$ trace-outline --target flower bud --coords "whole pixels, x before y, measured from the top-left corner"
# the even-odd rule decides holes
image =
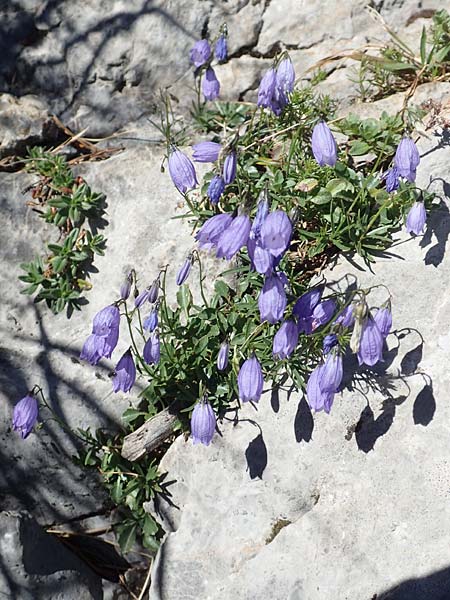
[[[158,333],[153,333],[146,342],[144,346],[143,352],[143,356],[144,360],[147,364],[157,364],[160,359],[160,341]]]
[[[218,61],[218,62],[222,62],[226,61],[228,54],[227,39],[225,34],[222,34],[218,39],[215,46],[215,56]]]
[[[183,264],[180,268],[177,274],[176,280],[176,284],[180,286],[186,281],[190,273],[190,272],[192,265],[193,259],[192,255],[189,255],[186,259]]]
[[[251,401],[258,402],[261,396],[264,382],[261,367],[259,362],[255,355],[245,361],[240,368],[238,376],[238,383],[239,397],[241,401],[246,402]]]
[[[274,69],[270,68],[264,75],[260,83],[258,92],[258,96],[257,105],[261,107],[272,108],[272,101],[274,94],[276,86],[276,74]]]
[[[148,303],[149,301],[152,305],[153,304],[157,301],[159,293],[159,287],[160,283],[159,281],[159,277],[154,280],[152,284],[148,290]]]
[[[273,344],[273,355],[275,358],[284,359],[289,357],[293,352],[297,346],[299,334],[297,324],[292,320],[286,320],[280,327],[274,337]]]
[[[281,320],[283,316],[287,301],[286,295],[283,284],[277,274],[274,273],[266,277],[264,284],[259,296],[258,301],[261,322],[267,321],[273,324]]]
[[[211,180],[208,187],[207,191],[207,195],[209,198],[212,204],[217,204],[225,188],[225,183],[223,178],[219,175],[215,175]]]
[[[219,371],[223,371],[227,368],[228,364],[229,345],[227,342],[223,342],[221,345],[218,355],[217,360],[217,368]]]
[[[191,436],[194,444],[201,443],[207,446],[209,445],[214,435],[216,424],[216,420],[213,409],[207,400],[202,400],[195,405],[191,417]]]
[[[136,377],[136,367],[130,350],[127,350],[123,355],[117,364],[114,373],[114,377],[112,383],[114,392],[116,393],[120,390],[127,392],[133,387]]]
[[[219,143],[208,141],[204,141],[197,144],[193,145],[193,157],[194,161],[198,162],[207,163],[211,163],[217,161],[222,147]]]
[[[392,327],[392,321],[391,304],[389,300],[384,306],[378,309],[374,316],[374,320],[377,325],[380,332],[384,339],[388,336]]]
[[[223,171],[223,179],[226,185],[228,185],[233,182],[236,176],[237,164],[237,158],[236,151],[232,150],[226,157],[224,162]]]
[[[416,235],[420,235],[423,231],[426,222],[427,216],[426,210],[423,202],[415,202],[408,213],[406,221],[406,229],[408,233],[413,233]]]
[[[144,329],[150,332],[154,331],[158,325],[158,309],[156,306],[144,321],[143,326]]]
[[[326,165],[333,166],[337,163],[337,145],[334,137],[328,126],[324,121],[321,121],[315,125],[312,134],[312,151],[315,158],[319,165],[322,166]]]
[[[330,334],[326,336],[325,335],[323,342],[323,351],[324,355],[328,354],[331,350],[331,349],[337,345],[338,341],[337,335],[335,334]]]
[[[369,313],[362,325],[358,351],[357,352],[358,361],[360,365],[365,364],[369,366],[372,366],[382,359],[383,337],[375,321]]]
[[[130,272],[127,276],[125,280],[122,284],[120,288],[120,298],[123,300],[127,300],[130,294],[132,282],[132,272]]]
[[[16,403],[13,411],[12,428],[19,433],[22,439],[27,438],[34,426],[38,418],[39,411],[38,407],[38,403],[36,399],[32,394],[29,394]]]
[[[220,91],[220,84],[212,67],[208,67],[205,72],[203,76],[202,85],[202,91],[204,96],[206,100],[212,101],[218,98]]]
[[[198,184],[197,178],[194,166],[188,157],[184,153],[177,149],[174,149],[170,154],[168,162],[169,173],[176,188],[183,194],[197,186]]]

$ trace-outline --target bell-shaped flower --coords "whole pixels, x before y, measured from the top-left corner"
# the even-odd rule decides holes
[[[236,151],[232,150],[226,157],[224,161],[223,170],[223,179],[226,185],[228,185],[233,182],[236,176],[237,164],[237,158]]]
[[[233,219],[231,223],[223,232],[220,236],[217,243],[217,257],[229,260],[247,243],[251,226],[250,218],[245,214],[241,214]]]
[[[325,392],[321,389],[320,384],[322,377],[324,366],[322,363],[316,367],[311,373],[307,383],[306,395],[308,403],[311,409],[317,412],[324,410],[329,414],[334,397],[334,391]]]
[[[296,302],[293,308],[293,314],[299,319],[306,319],[311,317],[315,307],[319,304],[324,290],[323,286],[319,286],[312,289],[301,296]]]
[[[238,376],[238,383],[239,397],[241,401],[246,402],[251,401],[258,402],[261,396],[264,382],[261,366],[255,355],[245,361],[240,368]]]
[[[120,390],[127,393],[134,385],[136,377],[136,367],[130,350],[127,350],[120,359],[116,366],[112,382],[113,390],[116,394]]]
[[[397,190],[399,186],[399,173],[397,168],[394,164],[394,166],[388,170],[384,177],[386,184],[386,190],[389,194]]]
[[[276,85],[277,89],[281,91],[285,94],[292,92],[294,88],[295,76],[295,71],[292,62],[289,58],[284,58],[279,64],[277,68],[276,75]]]
[[[253,239],[249,236],[247,243],[247,248],[251,263],[252,269],[253,269],[262,274],[270,274],[274,266],[275,260],[273,255],[267,250],[262,247],[259,240]]]
[[[160,359],[160,339],[158,333],[153,332],[144,345],[143,354],[144,361],[148,364],[157,364]]]
[[[109,305],[98,312],[93,319],[93,324],[92,333],[102,337],[108,337],[112,330],[119,329],[120,319],[120,311],[116,305]]]
[[[206,221],[198,231],[195,236],[195,238],[198,242],[201,248],[209,249],[217,245],[218,240],[224,231],[229,227],[233,220],[232,214],[222,213],[213,216]]]
[[[131,271],[126,277],[122,284],[120,288],[120,298],[123,300],[127,300],[130,294],[131,290],[132,280],[133,276]]]
[[[337,345],[338,341],[337,335],[333,333],[334,334],[329,334],[324,337],[323,342],[323,351],[324,355],[328,354],[331,350],[331,349]]]
[[[228,342],[223,342],[220,347],[219,352],[217,358],[217,368],[219,371],[223,371],[227,368],[228,364],[229,346]]]
[[[357,354],[359,365],[365,364],[369,366],[375,365],[378,361],[382,360],[383,338],[377,324],[370,314],[369,314],[362,325],[359,343],[359,348]]]
[[[215,56],[218,62],[223,62],[227,60],[228,52],[227,42],[227,38],[225,34],[221,34],[217,41],[215,45]]]
[[[258,106],[272,109],[272,102],[274,94],[276,87],[276,73],[274,69],[270,68],[264,75],[260,83],[258,93],[258,97],[257,104]]]
[[[204,141],[193,145],[193,157],[194,161],[198,162],[207,163],[211,163],[217,161],[222,147],[219,143],[208,141]]]
[[[173,182],[177,189],[183,194],[197,186],[198,184],[197,178],[194,166],[190,159],[182,152],[177,149],[172,149],[168,161],[169,172]]]
[[[143,327],[146,331],[151,332],[155,330],[158,325],[158,309],[159,308],[155,307],[143,322]]]
[[[343,375],[343,361],[340,352],[333,351],[328,353],[320,375],[319,385],[322,392],[327,393],[331,392],[335,393],[338,389],[341,383]]]
[[[289,246],[292,234],[292,224],[287,214],[282,210],[277,210],[267,215],[261,226],[261,243],[262,247],[269,251],[273,256],[277,257],[282,256],[288,247]]]
[[[423,231],[426,222],[427,216],[426,210],[423,202],[419,201],[414,203],[408,213],[406,221],[406,229],[408,233],[413,233],[416,235],[420,235]]]
[[[93,323],[92,334],[88,337],[83,346],[80,356],[81,360],[87,360],[91,365],[96,365],[102,357],[110,358],[118,342],[120,321],[120,313],[117,305],[110,305],[97,313],[94,318]]]
[[[206,63],[209,59],[211,54],[211,49],[210,45],[208,41],[203,39],[196,42],[193,47],[190,51],[190,60],[197,68],[201,66]]]
[[[261,322],[267,321],[273,324],[281,320],[283,316],[286,307],[287,301],[286,295],[282,281],[276,273],[272,273],[271,275],[266,276],[264,284],[259,296],[258,301]]]
[[[206,100],[212,101],[218,98],[220,91],[220,84],[216,76],[214,69],[208,66],[203,76],[202,85],[202,91],[204,96]]]
[[[19,433],[22,439],[27,438],[34,426],[38,418],[39,411],[38,407],[38,403],[36,399],[32,394],[29,394],[16,403],[13,411],[12,428]]]
[[[250,239],[259,239],[262,225],[267,216],[269,212],[269,205],[268,200],[265,195],[264,195],[260,201],[258,202],[256,215],[252,224],[250,235]]]
[[[319,165],[322,166],[326,165],[333,166],[337,163],[337,145],[334,137],[328,126],[324,121],[321,121],[315,125],[312,134],[312,150],[314,157]]]
[[[415,181],[417,167],[420,161],[420,156],[415,142],[409,136],[404,136],[398,145],[394,159],[394,164],[397,169],[399,175],[411,182]]]
[[[378,309],[373,318],[383,338],[386,338],[389,334],[392,327],[392,317],[390,301],[386,305]]]
[[[212,204],[217,204],[225,188],[225,183],[223,178],[219,175],[215,175],[210,182],[207,190],[207,194]]]
[[[314,309],[312,315],[312,331],[325,324],[331,319],[336,311],[337,307],[335,302],[333,299],[329,299],[319,303]]]
[[[340,324],[346,328],[351,328],[355,321],[354,308],[352,304],[346,306],[340,315],[336,319],[334,322],[336,324]]]
[[[283,359],[289,357],[293,352],[297,346],[299,334],[297,324],[292,320],[286,320],[280,327],[274,337],[273,344],[273,356],[276,358]]]
[[[176,284],[180,286],[186,281],[190,273],[190,272],[192,265],[193,259],[192,255],[189,255],[184,262],[180,268],[177,274],[176,280]]]
[[[213,409],[208,401],[205,399],[197,403],[194,408],[191,417],[191,436],[194,444],[201,443],[207,446],[209,445],[214,435],[216,424],[216,420]]]

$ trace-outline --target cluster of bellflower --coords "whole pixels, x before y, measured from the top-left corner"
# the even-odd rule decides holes
[[[214,45],[214,55],[209,41],[205,39],[197,41],[190,52],[190,59],[202,79],[201,80],[201,87],[205,100],[212,101],[218,98],[220,91],[220,84],[211,63],[214,56],[219,63],[226,61],[228,56],[227,37],[227,33],[226,26],[223,26],[219,36]]]

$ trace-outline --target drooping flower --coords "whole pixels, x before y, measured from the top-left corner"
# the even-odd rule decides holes
[[[282,256],[288,247],[292,236],[292,224],[287,214],[281,210],[277,210],[267,215],[261,226],[261,243],[262,247],[269,251],[274,257]]]
[[[319,303],[314,309],[312,313],[312,331],[325,324],[330,320],[336,311],[337,306],[333,299],[329,299]]]
[[[328,126],[324,121],[321,121],[315,125],[312,134],[312,151],[315,158],[319,165],[322,166],[326,165],[333,166],[337,163],[337,145],[334,137]]]
[[[215,55],[216,59],[220,62],[222,62],[226,61],[228,54],[227,40],[226,35],[222,34],[218,39],[215,46]]]
[[[149,337],[144,346],[143,352],[143,356],[144,360],[147,364],[157,364],[160,359],[160,339],[158,333],[155,332]]]
[[[275,258],[270,252],[262,247],[259,239],[253,239],[249,236],[247,243],[247,248],[251,263],[252,269],[253,269],[262,274],[270,274],[274,266]]]
[[[236,176],[237,164],[237,158],[236,151],[232,150],[226,157],[224,162],[223,169],[223,179],[226,185],[228,185],[233,182]]]
[[[205,399],[197,403],[195,406],[191,416],[191,436],[194,444],[201,443],[207,446],[209,445],[214,435],[216,424],[216,420],[213,409],[208,401]]]
[[[251,401],[258,402],[261,396],[264,382],[261,366],[255,355],[245,361],[240,368],[238,376],[238,383],[239,397],[241,401],[246,402]]]
[[[303,332],[309,335],[312,331],[313,315],[314,310],[320,302],[324,290],[323,286],[318,286],[302,295],[296,302],[293,308],[293,314],[297,317],[298,321],[299,332]]]
[[[279,277],[275,272],[270,275],[266,276],[264,284],[259,296],[258,300],[261,322],[267,321],[273,324],[281,320],[283,316],[287,301],[286,295],[283,284]]]
[[[148,290],[148,302],[152,304],[153,304],[157,301],[159,293],[160,285],[160,281],[158,276],[153,282],[149,289]]]
[[[170,154],[168,162],[169,173],[176,188],[183,194],[197,186],[198,184],[197,178],[194,166],[191,161],[184,153],[177,149],[173,149]]]
[[[413,233],[416,235],[420,235],[423,231],[426,222],[427,216],[426,210],[423,202],[419,201],[414,203],[408,213],[406,221],[406,229],[408,233]]]
[[[212,204],[217,204],[225,188],[225,183],[223,178],[219,175],[215,175],[211,180],[207,190],[207,194]]]
[[[209,60],[211,53],[211,49],[210,45],[208,41],[203,39],[196,42],[193,47],[190,51],[190,59],[193,64],[198,68],[204,64]]]
[[[359,348],[357,354],[359,364],[365,364],[369,366],[375,365],[378,361],[382,360],[383,338],[377,324],[370,314],[369,314],[362,325],[361,334],[359,342]]]
[[[299,333],[297,324],[292,320],[286,320],[280,327],[274,337],[273,344],[273,356],[276,358],[283,359],[290,356],[297,346]]]
[[[285,94],[293,92],[294,87],[295,77],[295,73],[294,68],[292,62],[289,58],[284,58],[279,64],[277,68],[276,75],[276,84],[277,88]]]
[[[125,279],[120,288],[120,298],[123,300],[127,300],[130,294],[132,282],[132,272],[129,272]]]
[[[391,305],[389,300],[385,306],[378,309],[373,318],[383,338],[386,338],[389,334],[392,327],[392,320]]]
[[[340,352],[333,351],[328,353],[320,375],[319,384],[321,391],[325,393],[331,392],[335,393],[338,389],[341,383],[343,375],[343,361]]]
[[[110,336],[112,330],[119,330],[120,318],[120,311],[116,305],[110,305],[100,310],[94,317],[93,324],[92,333],[98,336],[106,337]]]
[[[193,259],[192,255],[189,255],[184,262],[180,268],[177,274],[176,280],[176,284],[180,286],[186,281],[190,273],[190,272],[192,265]]]
[[[36,399],[32,394],[29,394],[16,403],[13,411],[12,428],[19,433],[22,439],[27,438],[34,426],[38,418],[39,411],[38,407],[38,403]]]
[[[274,69],[270,68],[264,75],[260,83],[258,94],[258,98],[257,105],[263,107],[272,109],[272,103],[275,90],[276,86],[276,73]]]
[[[97,313],[94,318],[93,323],[92,334],[88,337],[83,346],[80,356],[81,360],[87,360],[91,365],[96,365],[102,357],[110,358],[118,342],[120,321],[120,313],[117,305],[110,305]]]
[[[416,178],[416,170],[420,160],[420,156],[415,142],[409,136],[404,136],[398,145],[394,159],[394,164],[400,176],[405,178],[412,183]]]
[[[143,327],[146,331],[151,332],[155,330],[158,325],[158,309],[159,308],[155,307],[143,322]]]
[[[233,219],[229,226],[223,231],[218,240],[217,245],[217,257],[229,260],[239,251],[241,247],[247,244],[251,223],[247,214],[241,214]]]
[[[336,319],[334,322],[336,324],[341,324],[343,327],[348,328],[352,327],[355,321],[354,308],[352,304],[348,305]]]
[[[207,249],[217,245],[218,240],[224,231],[229,227],[233,220],[232,214],[222,213],[213,216],[206,221],[195,235],[195,238],[198,242],[200,247]]]
[[[94,335],[96,334],[90,334],[83,345],[80,355],[80,360],[85,360],[91,364],[96,365],[105,354],[105,342],[106,338],[99,336]]]
[[[322,364],[316,367],[311,373],[307,383],[307,387],[306,391],[308,404],[313,411],[319,412],[325,409],[329,413],[334,397],[334,392],[325,392],[321,390],[320,386],[324,365]]]
[[[337,345],[338,341],[337,335],[333,333],[334,334],[329,334],[324,337],[323,342],[323,351],[324,355],[328,354],[331,350],[331,349]]]
[[[386,190],[389,194],[397,190],[399,186],[399,173],[397,168],[394,164],[394,166],[388,170],[384,177],[386,184]]]
[[[116,394],[120,390],[127,393],[134,385],[136,377],[136,367],[130,350],[127,350],[120,359],[116,366],[114,373],[114,377],[112,381],[113,390]]]
[[[193,145],[193,157],[194,161],[198,162],[207,163],[211,163],[217,161],[221,150],[221,144],[214,142],[208,141],[204,141]]]
[[[202,85],[202,91],[204,96],[206,100],[212,101],[218,98],[220,91],[220,84],[216,76],[214,69],[208,66],[203,76]]]
[[[260,238],[261,227],[269,212],[269,206],[268,199],[264,193],[257,205],[257,211],[251,229],[250,235],[250,239],[256,239]]]
[[[225,370],[228,365],[229,344],[227,342],[223,342],[220,347],[220,349],[217,358],[217,368],[220,372],[221,371]]]

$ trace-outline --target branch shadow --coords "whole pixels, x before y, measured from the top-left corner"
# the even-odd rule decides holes
[[[373,596],[374,600],[447,600],[450,596],[450,566],[422,577],[408,579],[388,590]]]

